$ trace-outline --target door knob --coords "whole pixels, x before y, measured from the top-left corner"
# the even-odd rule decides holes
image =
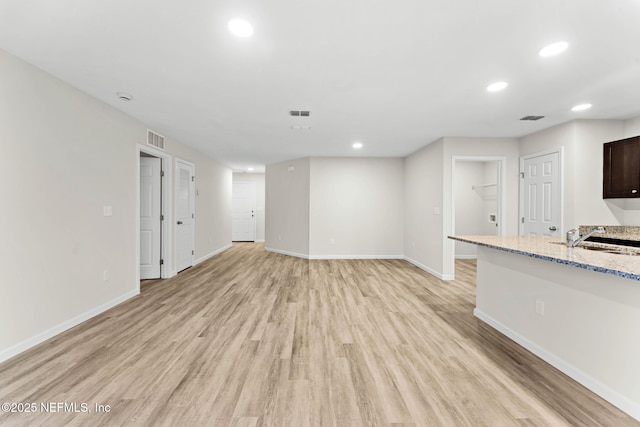
[[[551,231],[555,231],[558,229],[554,226],[550,226],[549,229]]]
[[[179,225],[183,224],[183,222],[181,221],[177,221],[178,226]]]

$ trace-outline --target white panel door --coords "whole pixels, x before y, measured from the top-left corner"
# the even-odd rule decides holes
[[[232,196],[232,241],[255,241],[255,220],[256,198],[256,182],[248,182],[246,183],[233,183]]]
[[[194,165],[178,160],[177,161],[176,196],[176,223],[175,227],[176,245],[176,271],[179,272],[193,265],[194,244],[195,208],[194,197],[195,182],[194,169]]]
[[[140,157],[140,279],[147,279],[160,278],[161,272],[160,260],[161,256],[161,159],[153,157]]]
[[[560,237],[561,218],[560,175],[559,171],[560,165],[559,153],[555,152],[541,155],[523,158],[521,176],[521,210],[521,229],[523,235],[542,235]]]

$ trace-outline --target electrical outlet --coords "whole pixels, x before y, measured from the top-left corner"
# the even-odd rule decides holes
[[[434,207],[433,210],[433,214],[436,215],[440,215],[440,208],[438,207]]]
[[[536,313],[540,315],[540,316],[544,316],[545,312],[545,304],[544,302],[540,300],[536,300]]]
[[[330,238],[329,240],[331,245],[334,245],[335,244],[335,240],[334,238]]]

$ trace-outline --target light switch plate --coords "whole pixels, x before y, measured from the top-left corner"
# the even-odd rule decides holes
[[[113,211],[112,206],[103,206],[103,215],[106,217],[111,216],[113,215]]]

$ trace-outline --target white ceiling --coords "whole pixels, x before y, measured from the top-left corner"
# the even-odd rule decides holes
[[[442,136],[519,137],[575,118],[622,119],[640,116],[640,0],[221,0],[0,0],[0,47],[148,124],[151,129],[194,147],[238,170],[305,156],[405,156]],[[251,39],[238,38],[227,31],[227,21],[238,16],[252,22],[255,31]],[[566,39],[570,48],[560,56],[542,59],[536,53],[548,43]],[[510,85],[504,92],[488,93],[484,87],[498,80],[506,80]],[[287,113],[291,110],[311,110],[311,117],[294,119]],[[130,92],[135,99],[128,104],[116,98],[116,91]],[[594,107],[576,114],[569,108],[587,101]],[[547,116],[538,122],[523,122],[518,119],[528,114]],[[350,146],[356,139],[364,143],[362,150],[354,151]],[[310,126],[311,130],[292,130],[291,126]]]

